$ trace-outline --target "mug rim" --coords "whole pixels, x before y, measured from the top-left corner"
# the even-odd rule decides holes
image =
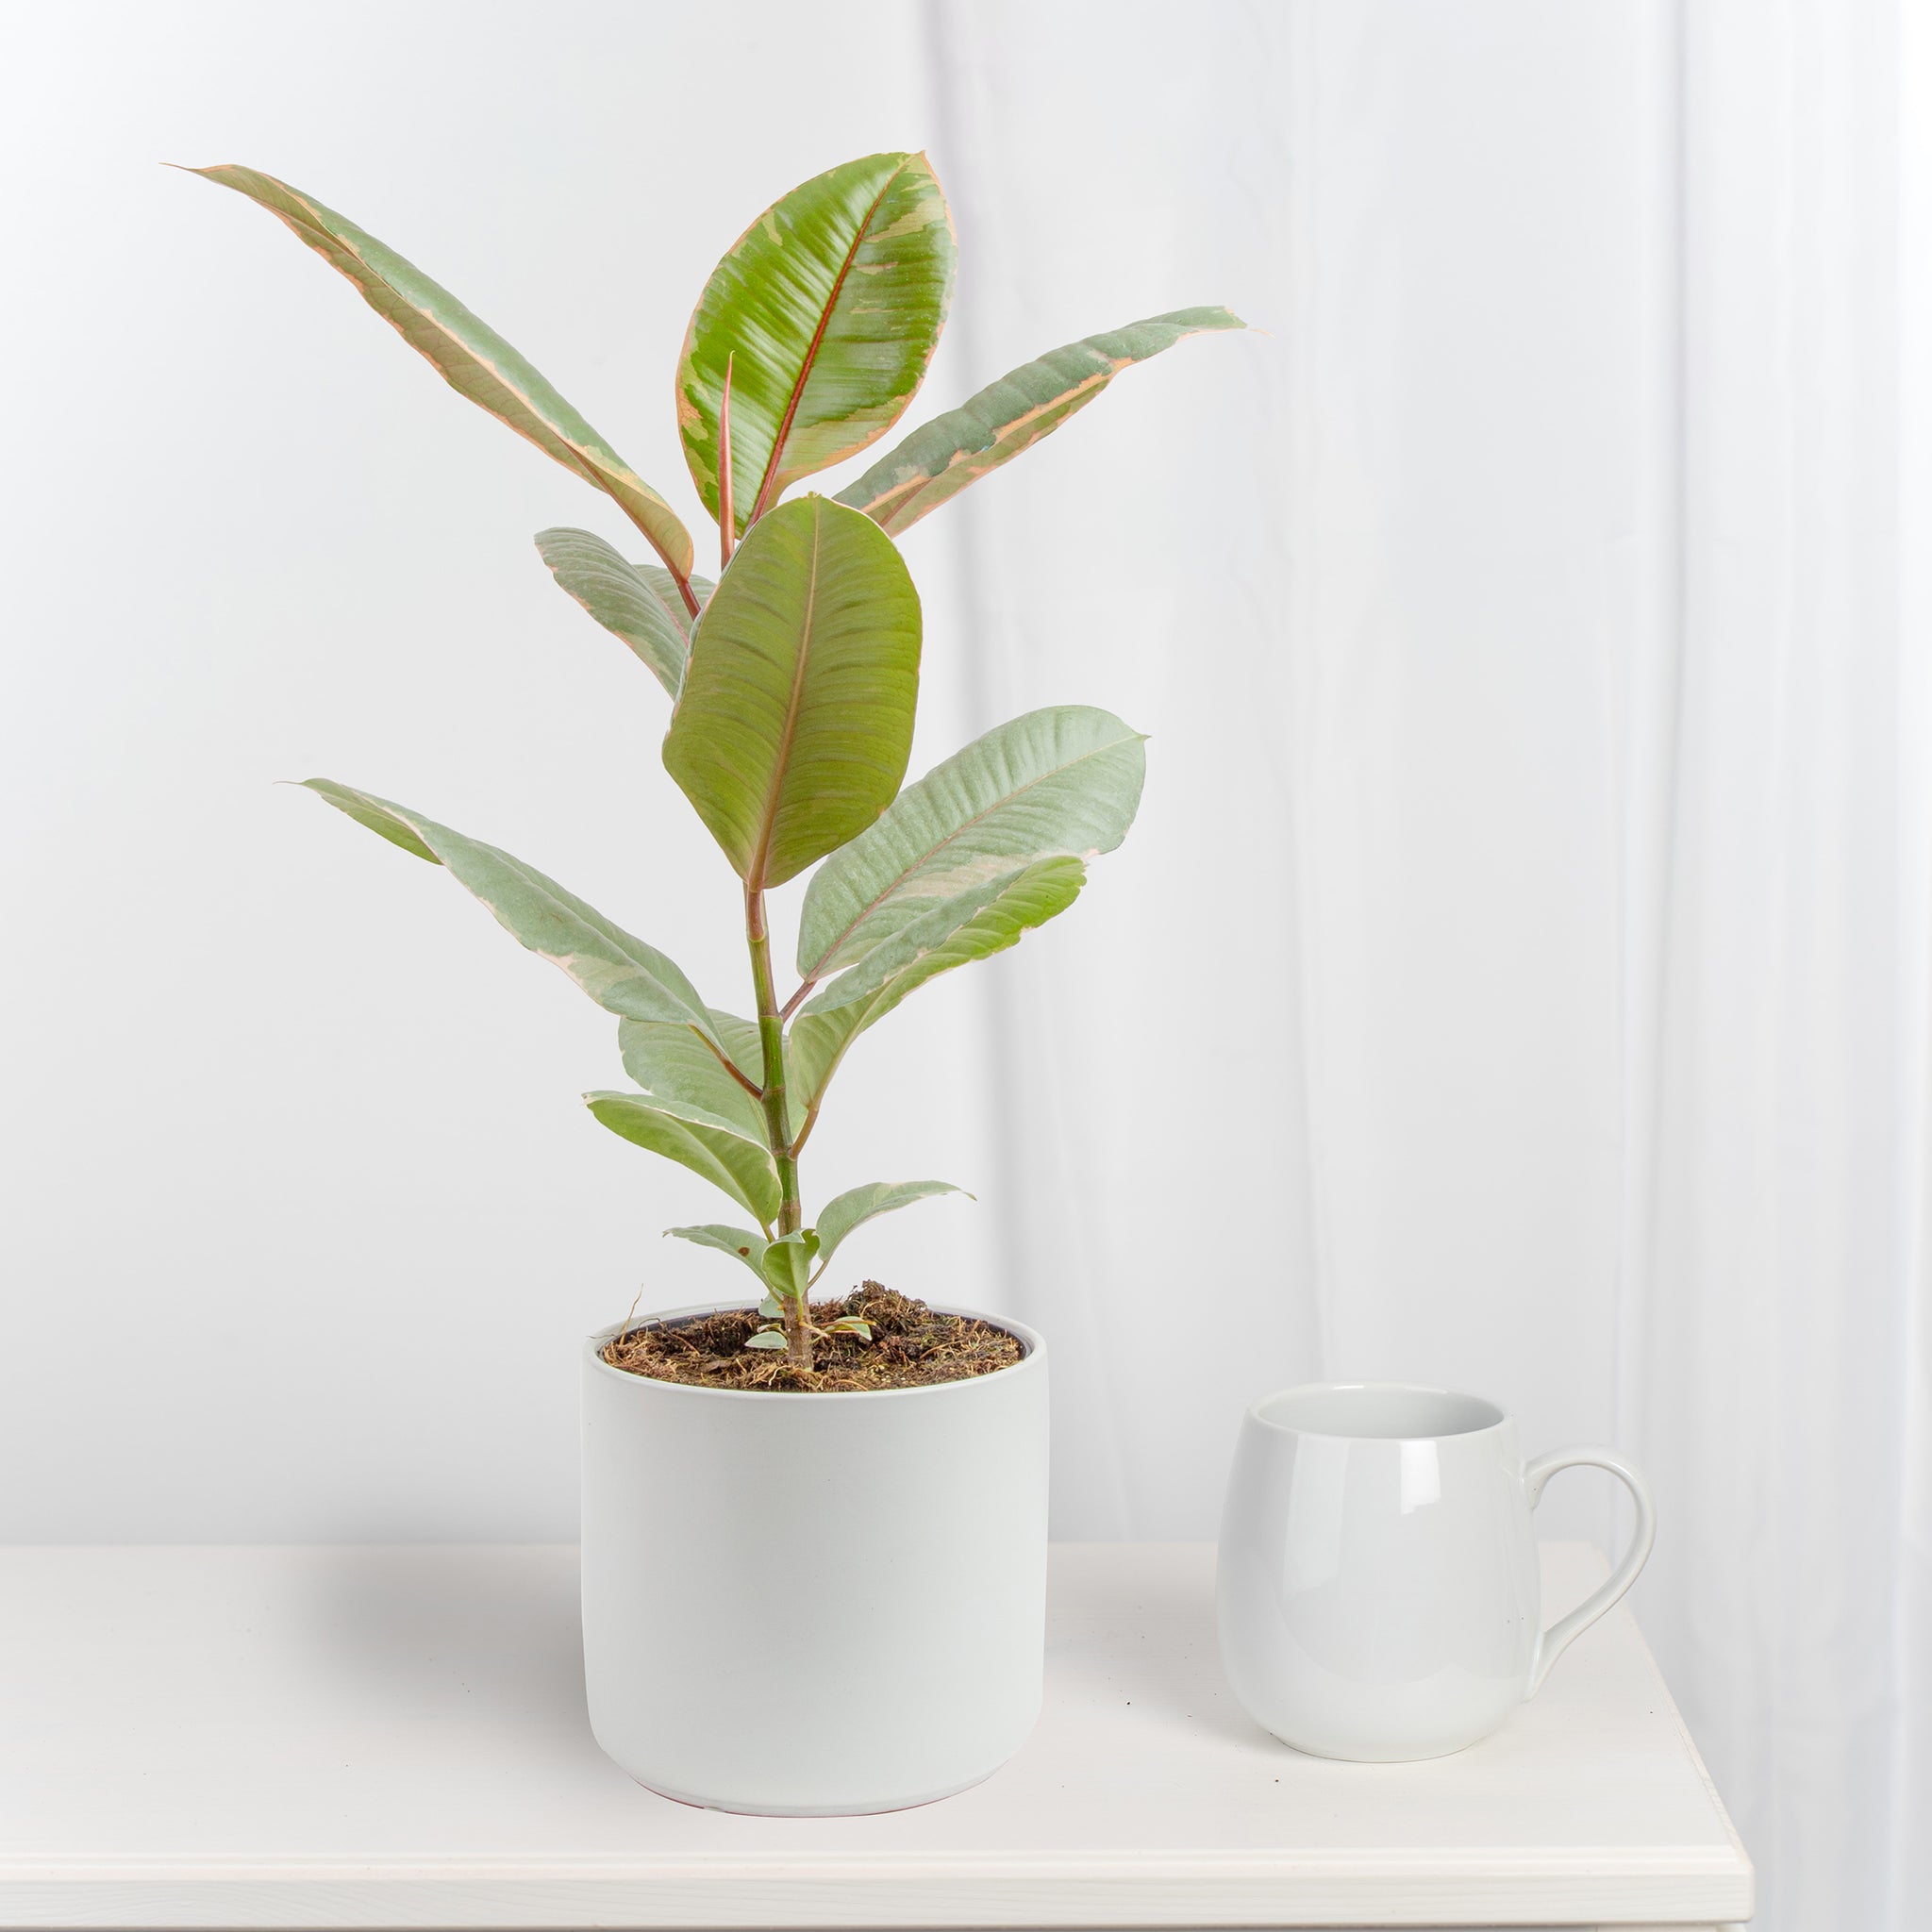
[[[1491,1399],[1438,1386],[1391,1381],[1308,1382],[1269,1391],[1250,1404],[1245,1415],[1257,1425],[1281,1434],[1353,1442],[1451,1441],[1480,1437],[1509,1425],[1509,1413]],[[1299,1397],[1316,1397],[1339,1394],[1421,1396],[1447,1400],[1487,1413],[1487,1419],[1467,1427],[1401,1434],[1378,1432],[1344,1432],[1279,1420],[1263,1412],[1270,1406]]]

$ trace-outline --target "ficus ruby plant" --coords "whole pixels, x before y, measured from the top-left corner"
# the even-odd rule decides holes
[[[1123,370],[1196,333],[1242,326],[1225,308],[1187,308],[1072,343],[1018,368],[914,431],[833,497],[787,490],[874,444],[899,420],[921,383],[947,317],[956,250],[946,200],[924,154],[887,153],[855,160],[805,182],[763,211],[718,263],[693,311],[675,375],[678,430],[697,497],[718,525],[718,577],[696,575],[693,539],[676,513],[516,350],[410,262],[308,194],[244,166],[194,171],[256,201],[336,268],[451,385],[617,504],[657,558],[638,563],[589,530],[550,528],[535,541],[559,585],[642,661],[672,701],[662,760],[741,879],[754,1016],[711,1007],[675,962],[521,860],[374,793],[318,777],[308,788],[391,843],[455,874],[522,944],[554,961],[618,1021],[622,1061],[637,1088],[587,1093],[589,1110],[613,1133],[703,1175],[755,1223],[667,1230],[738,1258],[758,1278],[769,1325],[751,1340],[809,1371],[815,1337],[808,1293],[850,1232],[874,1216],[954,1189],[940,1181],[874,1182],[835,1195],[808,1219],[798,1169],[835,1074],[857,1038],[937,974],[1006,949],[1077,898],[1091,859],[1118,846],[1136,813],[1144,775],[1141,735],[1105,710],[1074,705],[1038,709],[996,727],[906,787],[921,660],[921,604],[893,539],[1084,408]],[[800,909],[795,988],[781,997],[772,958],[767,896],[814,867]]]

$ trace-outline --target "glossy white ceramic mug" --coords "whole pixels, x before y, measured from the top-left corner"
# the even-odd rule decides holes
[[[1536,1693],[1560,1652],[1630,1589],[1655,1541],[1654,1508],[1644,1479],[1627,1460],[1603,1448],[1572,1448],[1523,1462],[1511,1419],[1491,1402],[1450,1391],[1389,1384],[1311,1385],[1262,1397],[1243,1418],[1225,1503],[1219,1553],[1217,1612],[1224,1671],[1248,1714],[1290,1745],[1323,1757],[1371,1761],[1424,1759],[1463,1749],[1497,1728],[1516,1705]],[[1574,1465],[1602,1466],[1624,1482],[1637,1506],[1637,1534],[1612,1576],[1585,1603],[1543,1630],[1532,1512],[1551,1474]]]

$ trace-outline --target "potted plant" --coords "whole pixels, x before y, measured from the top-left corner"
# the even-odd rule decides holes
[[[720,532],[717,579],[696,575],[693,540],[675,512],[512,347],[413,265],[306,193],[243,166],[196,171],[254,199],[328,261],[456,388],[617,504],[657,557],[639,563],[588,530],[547,529],[536,543],[560,586],[639,657],[672,701],[662,759],[741,879],[754,1013],[713,1008],[672,960],[521,860],[374,793],[318,777],[308,789],[407,853],[450,870],[520,942],[554,961],[615,1018],[629,1088],[584,1096],[602,1125],[711,1181],[746,1219],[668,1230],[729,1257],[756,1278],[739,1297],[615,1324],[583,1350],[583,1610],[590,1711],[599,1742],[635,1778],[673,1797],[734,1810],[815,1815],[891,1808],[940,1797],[990,1774],[1023,1740],[1040,1704],[1046,1522],[1046,1347],[1024,1325],[863,1286],[841,1299],[812,1299],[846,1238],[871,1218],[952,1189],[940,1181],[869,1182],[807,1208],[799,1164],[834,1076],[857,1038],[932,977],[1002,950],[1074,902],[1091,858],[1119,845],[1137,809],[1144,773],[1141,734],[1099,708],[1056,706],[1003,724],[904,789],[921,665],[921,606],[894,538],[1070,418],[1125,368],[1197,332],[1241,326],[1224,308],[1186,309],[1070,344],[1023,366],[915,431],[835,496],[786,491],[881,438],[918,389],[946,318],[956,253],[947,205],[924,156],[891,152],[830,169],[766,208],[719,262],[693,312],[676,371],[677,422],[693,485]],[[815,867],[800,907],[796,989],[779,995],[766,898]]]

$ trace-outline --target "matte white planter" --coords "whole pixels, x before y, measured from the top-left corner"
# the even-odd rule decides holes
[[[976,1378],[902,1391],[806,1394],[710,1390],[633,1376],[600,1358],[616,1327],[588,1341],[583,1357],[582,1603],[590,1718],[598,1743],[632,1777],[667,1796],[714,1808],[771,1815],[832,1815],[883,1811],[929,1802],[981,1781],[1019,1748],[1039,1714],[1042,1677],[1048,1467],[1047,1358],[1042,1339],[1015,1322],[1000,1321],[1027,1349],[1020,1364]],[[737,1303],[670,1311],[671,1321]]]

